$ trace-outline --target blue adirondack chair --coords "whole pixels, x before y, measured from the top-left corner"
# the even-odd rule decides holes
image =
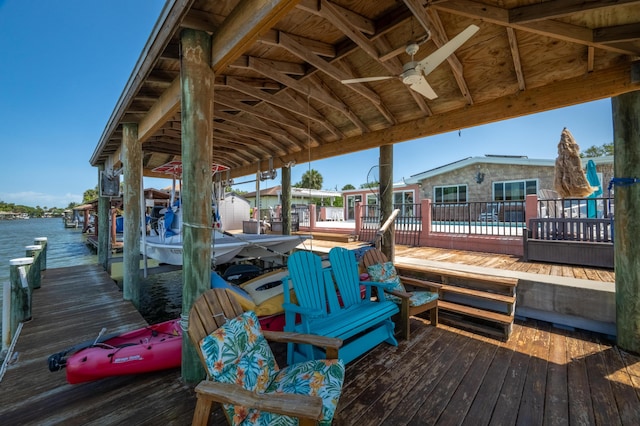
[[[289,256],[288,263],[289,276],[283,279],[283,285],[288,286],[291,279],[297,302],[292,304],[288,292],[284,292],[285,331],[313,334],[343,339],[343,346],[339,349],[338,357],[347,363],[383,342],[398,345],[394,335],[394,324],[390,318],[400,310],[395,303],[380,296],[377,300],[371,300],[371,287],[379,287],[378,294],[384,294],[383,289],[389,287],[387,283],[369,282],[360,283],[356,259],[353,252],[349,252],[352,257],[347,260],[347,255],[341,256],[336,252],[330,261],[336,263],[329,267],[323,268],[321,258],[309,251],[298,251]],[[288,347],[288,364],[305,360],[322,358],[323,354],[311,346],[291,343]],[[365,286],[365,298],[361,293],[361,285]],[[338,285],[334,282],[333,276],[340,277]]]

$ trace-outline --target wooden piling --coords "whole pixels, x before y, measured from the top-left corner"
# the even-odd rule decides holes
[[[10,323],[11,333],[12,337],[15,332],[19,323],[26,321],[31,319],[31,289],[28,280],[28,276],[34,260],[32,257],[24,257],[10,260],[11,303]]]
[[[637,238],[640,233],[640,182],[626,185],[616,185],[614,189],[615,211],[614,227],[615,231],[614,245],[616,292],[616,324],[618,345],[626,350],[636,353],[640,353],[640,305],[638,301],[640,297],[640,243]],[[612,106],[614,137],[615,177],[619,179],[630,178],[640,178],[640,103],[640,90],[612,98]]]
[[[25,247],[26,251],[26,257],[30,257],[34,259],[30,273],[30,275],[33,279],[29,283],[31,289],[39,289],[41,286],[41,273],[42,251],[42,247],[39,245],[30,245]]]
[[[38,237],[34,239],[34,245],[40,245],[42,248],[42,255],[40,264],[41,270],[42,271],[46,271],[47,267],[47,251],[48,241],[47,237]]]
[[[140,280],[140,253],[141,219],[142,209],[141,205],[143,194],[141,189],[142,173],[142,148],[138,138],[138,125],[134,123],[124,123],[123,128],[123,158],[124,162],[123,221],[123,298],[130,301],[139,309],[141,301]]]
[[[182,154],[183,170],[181,194],[183,217],[183,278],[182,325],[184,330],[188,325],[188,314],[196,298],[210,287],[212,240],[212,201],[211,184],[212,180],[213,118],[213,104],[214,76],[211,66],[211,38],[206,32],[186,29],[181,33],[181,82]],[[184,332],[182,359],[182,377],[188,383],[196,383],[204,377],[204,372],[195,349]]]

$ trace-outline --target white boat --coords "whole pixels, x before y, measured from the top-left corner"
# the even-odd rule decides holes
[[[214,194],[220,194],[214,197],[214,204],[212,208],[213,227],[212,232],[212,262],[217,265],[237,260],[260,259],[268,259],[286,255],[297,246],[305,241],[309,236],[240,233],[232,235],[224,229],[234,229],[249,220],[250,204],[241,197],[233,194],[224,194],[222,182],[216,182]],[[174,265],[182,265],[183,244],[182,239],[182,211],[179,200],[174,203],[174,199],[176,187],[175,179],[181,175],[183,165],[178,161],[174,161],[154,169],[154,172],[171,174],[174,180],[170,204],[172,207],[161,210],[162,217],[157,220],[157,226],[153,228],[152,235],[147,236],[141,243],[141,253],[162,263]],[[212,168],[212,177],[222,171],[228,170],[228,167],[214,164]]]
[[[141,251],[148,257],[157,260],[158,262],[173,265],[182,265],[182,257],[183,249],[182,236],[180,234],[167,237],[155,236],[147,236],[145,241],[142,242]],[[216,264],[221,264],[230,262],[248,243],[244,242],[232,237],[227,236],[217,231],[215,231],[212,237],[212,261]]]

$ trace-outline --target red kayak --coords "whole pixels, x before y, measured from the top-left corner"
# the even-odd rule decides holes
[[[66,375],[68,383],[74,384],[96,380],[112,376],[136,374],[180,367],[181,363],[182,339],[182,333],[179,318],[121,334],[102,337],[101,335],[93,341],[83,343],[49,357],[49,371],[56,371],[66,367]]]

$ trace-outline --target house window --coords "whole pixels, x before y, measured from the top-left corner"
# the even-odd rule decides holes
[[[467,185],[454,185],[452,186],[438,186],[434,187],[434,198],[435,202],[448,202],[467,203]]]
[[[493,185],[494,192],[493,199],[495,201],[525,201],[526,195],[537,194],[538,190],[538,181],[534,179],[535,180],[521,180],[517,181],[495,182]]]
[[[400,209],[402,215],[407,216],[414,216],[414,191],[398,191],[393,193],[393,200],[394,208]]]

